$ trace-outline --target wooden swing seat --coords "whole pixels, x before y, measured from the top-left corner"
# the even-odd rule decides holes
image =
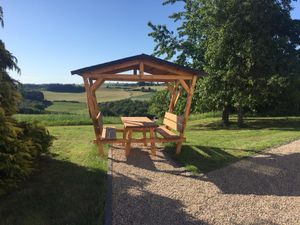
[[[168,112],[166,112],[164,117],[163,124],[163,125],[158,127],[155,131],[165,138],[166,139],[176,140],[177,139],[181,139],[181,134],[183,130],[183,123],[184,119],[182,116],[178,116],[172,113]],[[179,134],[174,133],[177,131]]]
[[[159,126],[155,131],[165,138],[168,139],[175,139],[180,138],[179,135],[175,134],[174,132],[170,130],[165,126],[163,125],[164,126]]]

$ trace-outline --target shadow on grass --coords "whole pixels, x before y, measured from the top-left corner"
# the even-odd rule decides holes
[[[251,129],[256,130],[262,129],[277,130],[296,131],[300,131],[300,119],[298,118],[245,118],[244,122],[245,122],[244,126],[239,128],[235,122],[231,122],[231,124],[228,128],[223,125],[221,120],[203,124],[202,123],[196,124],[193,125],[189,127],[189,130],[218,130],[222,129],[229,130],[241,130],[245,129],[247,130]]]
[[[0,199],[0,224],[3,225],[40,225],[83,224],[103,224],[104,207],[106,187],[106,172],[99,169],[90,169],[65,161],[58,160],[47,156],[41,158],[39,170],[34,173],[20,188],[5,196]]]
[[[183,165],[195,172],[201,172],[206,174],[200,176],[196,176],[196,178],[214,183],[223,193],[230,194],[242,194],[246,195],[250,194],[261,195],[292,196],[300,196],[300,178],[299,174],[300,168],[300,153],[294,153],[283,155],[278,155],[267,153],[263,153],[256,157],[252,157],[230,165],[221,169],[213,171],[212,170],[223,167],[240,159],[219,148],[206,146],[184,146],[182,152],[179,156],[175,156],[175,160],[179,161]],[[173,155],[175,147],[169,146],[165,149],[168,153]],[[256,152],[253,150],[243,150],[252,153]]]
[[[165,150],[175,161],[179,162],[182,166],[186,166],[190,170],[193,172],[202,173],[208,172],[215,169],[220,168],[228,164],[238,160],[238,158],[231,154],[220,148],[208,146],[195,146],[183,145],[181,154],[178,156],[175,155],[175,145],[167,145]],[[252,152],[252,150],[244,150],[248,151]],[[240,149],[237,150],[241,151]]]

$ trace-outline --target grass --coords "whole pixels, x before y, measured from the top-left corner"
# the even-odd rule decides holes
[[[154,95],[154,92],[150,92],[152,93],[143,94],[145,95],[140,95],[133,97],[131,97],[132,100],[147,101]]]
[[[88,114],[87,105],[86,103],[80,102],[76,103],[72,102],[64,102],[55,101],[53,104],[48,107],[47,108],[46,110],[51,113],[60,113],[79,114],[83,114],[87,115]]]
[[[239,128],[233,123],[230,128],[223,127],[219,117],[207,117],[205,116],[201,119],[196,119],[189,122],[186,131],[187,142],[183,144],[182,152],[179,156],[175,156],[174,159],[181,163],[189,170],[197,173],[210,171],[224,166],[245,157],[251,156],[268,148],[279,145],[300,138],[300,117],[276,117],[265,118],[261,117],[253,118],[246,118],[245,128]],[[175,150],[174,145],[167,145],[166,149],[173,154]]]
[[[101,86],[96,92],[97,100],[98,102],[102,102],[115,101],[130,98],[135,98],[140,97],[141,99],[139,100],[148,100],[152,96],[147,93],[140,91],[134,91],[130,89],[116,88],[106,88],[105,86]],[[71,101],[86,102],[87,100],[86,94],[85,92],[81,93],[65,93],[57,92],[43,91],[46,100],[53,101]],[[161,88],[162,87],[158,87],[157,89]]]
[[[96,147],[91,141],[94,137],[92,126],[74,126],[70,127],[50,127],[49,130],[51,134],[57,137],[51,150],[51,156],[43,156],[34,174],[16,190],[0,199],[0,225],[17,225],[21,224],[28,225],[38,225],[43,224],[48,225],[75,224],[103,224],[104,206],[105,201],[107,162],[98,156]]]
[[[107,160],[98,157],[96,146],[91,142],[94,138],[93,127],[89,126],[57,126],[49,127],[49,132],[57,138],[51,150],[52,156],[43,156],[36,172],[16,190],[0,199],[0,225],[34,224],[49,224],[53,225],[64,224],[102,224],[105,196]],[[228,129],[222,126],[218,113],[209,113],[211,114],[192,115],[186,131],[187,142],[183,146],[182,153],[178,156],[174,156],[174,145],[167,144],[166,149],[176,160],[184,165],[189,170],[196,173],[207,172],[221,167],[245,157],[258,153],[267,148],[282,144],[300,137],[300,117],[267,117],[247,118],[244,128],[239,128],[233,123]],[[113,118],[114,123],[121,127],[119,118]],[[33,115],[32,119],[36,119],[47,115]],[[55,122],[65,124],[64,120],[60,118]],[[29,116],[16,115],[28,120]],[[74,116],[85,116],[80,114],[74,114]],[[108,117],[104,123],[109,124]],[[74,111],[81,111],[75,107]],[[49,116],[63,116],[53,114]],[[61,106],[57,105],[57,110]]]
[[[91,120],[87,114],[17,114],[13,116],[19,121],[24,121],[33,123],[37,123],[46,126],[61,126],[82,125],[92,125],[92,121]],[[121,123],[121,121],[119,117],[104,117],[103,119],[105,124],[117,124]]]

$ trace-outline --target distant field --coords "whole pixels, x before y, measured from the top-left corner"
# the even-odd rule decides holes
[[[104,102],[120,100],[130,98],[144,100],[146,100],[151,99],[150,98],[153,93],[138,91],[134,91],[130,89],[116,88],[111,88],[101,87],[96,91],[97,101],[100,102]],[[86,102],[86,94],[85,92],[81,93],[65,93],[57,92],[43,91],[45,98],[46,99],[50,101],[60,101],[64,100],[67,101],[71,101]],[[155,89],[160,90],[164,88],[163,86],[153,86],[152,89]]]
[[[70,102],[58,102],[56,101],[50,106],[46,108],[46,111],[53,113],[63,113],[84,115],[88,115],[88,113],[87,104],[83,102],[76,103]]]

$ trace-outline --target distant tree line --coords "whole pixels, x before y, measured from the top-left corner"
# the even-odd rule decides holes
[[[73,84],[64,84],[54,83],[52,84],[23,84],[23,89],[33,91],[31,90],[40,91],[46,91],[59,92],[74,93],[78,93],[85,92],[85,88],[81,85]]]
[[[65,92],[76,93],[85,92],[85,88],[81,85],[69,84],[48,84],[47,87],[47,91],[58,92]]]

